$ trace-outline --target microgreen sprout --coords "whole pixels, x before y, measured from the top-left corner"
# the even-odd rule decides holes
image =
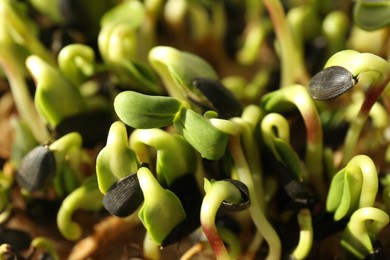
[[[341,244],[345,250],[347,256],[352,257],[356,259],[364,259],[369,255],[375,252],[376,248],[375,249],[376,239],[378,234],[389,222],[389,216],[383,211],[379,209],[372,207],[364,207],[355,211],[352,215],[346,229],[344,230],[341,242]]]
[[[3,171],[0,171],[0,225],[6,222],[11,215],[12,210],[13,206],[10,200],[10,190],[12,186],[13,182],[13,177],[5,174]]]
[[[390,72],[390,67],[388,62],[379,56],[369,53],[362,53],[352,50],[343,50],[331,56],[325,65],[325,69],[334,66],[340,66],[349,71],[351,76],[347,76],[350,83],[346,83],[344,80],[340,81],[339,87],[345,91],[349,89],[353,86],[351,82],[356,82],[364,88],[368,88],[364,101],[356,118],[352,123],[345,138],[343,156],[341,164],[344,165],[350,160],[353,155],[353,152],[364,125],[369,115],[370,110],[385,89],[389,82]],[[329,84],[333,88],[334,81]],[[340,76],[345,77],[344,71]],[[327,83],[324,80],[324,88]]]
[[[148,162],[147,148],[151,147],[157,150],[156,160],[156,171],[158,182],[164,186],[169,187],[175,179],[179,178],[185,174],[196,173],[196,155],[195,151],[183,137],[179,135],[172,135],[160,129],[138,129],[133,131],[130,137],[130,147],[135,151],[138,156],[142,156],[141,160],[144,162]],[[176,158],[182,158],[179,160]]]
[[[133,91],[126,91],[118,94],[115,99],[114,106],[116,112],[121,120],[128,125],[137,128],[146,129],[167,126],[173,124],[178,134],[182,135],[203,157],[212,160],[216,160],[222,157],[225,152],[228,138],[227,134],[214,127],[210,121],[206,116],[215,113],[207,113],[203,116],[192,110],[185,107],[183,103],[174,98],[165,96],[154,96],[141,94]]]
[[[7,21],[5,13],[0,18],[0,65],[8,79],[15,102],[21,117],[27,124],[31,130],[35,138],[41,143],[49,141],[50,137],[43,121],[39,116],[34,107],[34,104],[31,99],[26,81],[26,75],[24,61],[28,54],[27,50],[17,44],[10,30],[11,27]],[[1,12],[13,12],[10,1],[1,1],[0,6]]]
[[[286,88],[280,89],[265,95],[262,99],[262,103],[265,110],[269,112],[277,112],[284,113],[287,111],[291,110],[291,105],[295,106],[299,111],[303,118],[306,129],[306,141],[305,162],[309,175],[308,177],[320,194],[323,194],[324,189],[323,182],[323,140],[322,127],[316,106],[314,102],[311,98],[306,88],[301,85],[293,85]]]
[[[111,126],[108,134],[106,147],[102,148],[97,157],[96,162],[96,171],[99,188],[104,195],[112,185],[120,179],[125,177],[137,171],[140,163],[135,153],[129,146],[127,132],[124,124],[119,121],[115,121]]]
[[[270,15],[275,32],[277,36],[278,43],[280,46],[281,82],[280,85],[282,87],[286,87],[292,84],[299,83],[305,84],[308,80],[307,72],[303,60],[302,53],[294,40],[294,36],[286,18],[285,12],[280,0],[264,0],[263,3]]]
[[[261,201],[258,195],[259,191],[262,195],[262,189],[261,184],[259,187],[259,181],[257,174],[252,176],[250,167],[246,158],[240,141],[240,137],[242,130],[240,126],[240,122],[235,122],[231,121],[230,124],[224,124],[222,125],[225,132],[230,134],[229,143],[228,147],[233,160],[233,164],[239,180],[247,186],[251,200],[251,205],[249,208],[250,215],[256,227],[268,243],[269,249],[268,257],[271,259],[275,258],[276,259],[280,258],[281,252],[281,243],[278,235],[265,216],[263,208],[263,201]]]
[[[313,242],[313,231],[311,215],[310,211],[306,208],[304,208],[299,211],[298,216],[298,221],[300,228],[300,234],[299,241],[297,246],[294,250],[291,255],[292,258],[297,260],[299,259],[303,259],[307,258],[307,257],[310,252]]]
[[[357,0],[353,8],[353,17],[355,24],[362,28],[366,30],[376,30],[385,27],[390,24],[390,19],[388,15],[390,9],[390,5],[389,1],[383,0],[376,1],[362,0]]]
[[[218,209],[224,202],[229,204],[229,208],[238,206],[237,211],[241,208],[244,209],[249,206],[249,198],[248,191],[245,185],[241,183],[242,187],[237,186],[236,181],[223,180],[219,181],[209,181],[205,178],[204,183],[204,187],[206,194],[202,202],[201,215],[201,222],[202,228],[208,239],[217,259],[228,259],[229,255],[215,225],[215,220]]]
[[[357,155],[351,159],[351,161],[333,177],[327,199],[326,209],[330,212],[334,212],[334,219],[337,220],[349,216],[355,211],[360,208],[367,207],[373,207],[378,190],[378,177],[375,165],[371,158],[365,155]]]
[[[239,62],[246,65],[254,63],[259,54],[261,48],[261,44],[263,44],[272,27],[270,22],[262,17],[261,14],[264,8],[263,2],[259,1],[246,1],[247,8],[246,9],[245,19],[247,20],[246,27],[244,31],[243,40],[242,46],[237,53],[237,58]]]
[[[34,78],[36,80],[37,88],[34,101],[36,108],[49,126],[54,127],[67,117],[81,113],[86,111],[86,103],[79,89],[60,73],[60,71],[46,62],[38,56],[29,56],[26,61],[26,65]]]
[[[291,146],[290,143],[290,132],[288,122],[282,115],[275,113],[270,113],[265,116],[261,122],[261,133],[265,144],[272,154],[270,165],[273,171],[275,171],[281,184],[282,184],[286,192],[295,203],[307,206],[313,201],[309,192],[308,188],[306,188],[303,182],[304,177],[302,164],[297,154]]]
[[[81,209],[91,211],[99,211],[102,207],[102,200],[103,196],[99,190],[97,180],[95,176],[91,176],[84,181],[81,185],[67,196],[63,201],[57,215],[57,225],[60,231],[63,236],[70,240],[76,240],[80,238],[82,234],[83,230],[81,226],[72,219],[72,215],[76,212],[74,211]]]
[[[55,177],[53,181],[54,186],[59,196],[64,196],[74,190],[81,183],[84,178],[81,174],[81,164],[86,162],[84,151],[82,149],[82,138],[80,134],[76,132],[71,132],[58,139],[49,145],[49,149],[53,152],[55,160],[56,168],[56,173]]]
[[[177,225],[186,218],[186,214],[178,197],[171,191],[162,187],[155,178],[149,169],[145,167],[141,167],[138,171],[137,174],[142,191],[144,195],[144,202],[138,214],[139,217],[144,226],[147,230],[151,238],[156,244],[161,245],[166,237],[173,229]]]
[[[31,247],[42,251],[46,254],[47,254],[54,260],[59,260],[60,258],[54,245],[50,240],[45,237],[35,237],[31,242]]]
[[[201,77],[215,80],[218,79],[216,72],[207,61],[198,56],[191,53],[181,51],[171,47],[165,46],[158,46],[151,49],[148,56],[149,61],[154,69],[155,69],[161,78],[170,96],[184,102],[187,101],[187,96],[193,91],[192,82],[197,78]]]
[[[138,1],[124,1],[117,5],[104,14],[101,20],[101,28],[98,38],[98,46],[103,59],[117,82],[124,88],[137,90],[143,93],[161,93],[162,91],[155,74],[146,62],[147,60],[147,54],[154,43],[154,38],[153,23],[148,19],[148,15],[143,4]],[[129,20],[128,16],[129,12],[133,14]]]
[[[78,86],[84,82],[88,78],[92,76],[96,69],[94,52],[92,48],[86,45],[78,44],[70,44],[61,49],[58,55],[58,64],[61,71],[75,86]]]

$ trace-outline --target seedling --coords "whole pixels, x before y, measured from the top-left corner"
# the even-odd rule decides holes
[[[226,208],[230,210],[242,210],[246,208],[250,205],[249,193],[247,188],[242,182],[231,180],[211,181],[211,182],[205,179],[205,188],[206,194],[202,202],[201,215],[201,222],[202,228],[209,241],[217,259],[228,259],[229,257],[228,253],[220,236],[215,225],[215,220],[217,212],[221,204]]]

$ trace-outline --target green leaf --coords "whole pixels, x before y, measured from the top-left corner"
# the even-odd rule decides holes
[[[334,217],[336,221],[341,219],[346,216],[350,216],[358,207],[361,191],[362,185],[362,175],[359,168],[355,166],[350,165],[347,169],[344,178],[344,187],[341,201],[338,207],[335,212]],[[351,169],[352,166],[355,169]]]
[[[132,91],[124,91],[117,95],[114,101],[114,108],[119,118],[126,124],[134,128],[138,128],[143,129],[164,127],[172,123],[176,116],[177,112],[181,109],[182,105],[179,101],[171,97],[161,96],[153,96],[142,94]]]
[[[34,55],[27,57],[26,64],[36,82],[37,86],[34,100],[37,110],[44,118],[50,126],[54,127],[60,123],[63,119],[86,111],[86,103],[79,89],[69,81],[56,69],[39,57]]]
[[[175,120],[174,125],[179,134],[182,134],[185,139],[200,153],[202,157],[211,160],[218,160],[224,155],[226,148],[228,140],[228,135],[218,129],[212,125],[208,119],[190,109],[182,109],[179,117]]]
[[[195,79],[201,77],[211,79],[218,79],[217,74],[210,64],[200,57],[191,53],[181,51],[171,47],[163,46],[156,46],[149,53],[148,59],[153,68],[155,69],[162,79],[170,95],[182,101],[187,101],[187,97],[190,95],[202,96],[199,92],[195,90],[192,84]]]
[[[144,195],[144,203],[138,215],[145,228],[146,228],[152,240],[160,245],[175,226],[181,222],[186,218],[186,214],[178,197],[172,192],[166,189],[162,188],[149,169],[145,167],[142,167],[138,170],[137,174],[142,191]]]
[[[363,29],[368,30],[376,30],[384,27],[390,25],[390,1],[388,0],[371,1],[367,0],[358,0],[354,7],[353,12],[353,17],[355,24]]]
[[[111,125],[108,136],[106,145],[99,153],[96,160],[96,172],[100,191],[105,194],[112,185],[120,179],[127,176],[132,173],[137,171],[139,164],[137,156],[133,150],[131,150],[128,144],[127,132],[124,124],[118,121]]]
[[[331,182],[328,194],[326,203],[326,207],[327,211],[332,212],[334,212],[337,208],[341,201],[343,193],[344,186],[344,182],[345,168],[344,168],[334,175],[334,176]]]
[[[296,178],[297,178],[302,181],[303,175],[303,171],[301,163],[299,158],[297,154],[293,148],[287,143],[281,139],[277,138],[273,140],[276,151],[280,158],[282,163],[284,163],[287,167],[289,169],[294,173]]]

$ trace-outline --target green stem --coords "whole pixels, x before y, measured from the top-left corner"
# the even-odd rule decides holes
[[[208,184],[208,188],[205,187],[206,193],[202,203],[200,215],[202,229],[207,237],[217,259],[222,260],[229,259],[229,255],[224,244],[215,224],[216,215],[220,206],[224,200],[228,201],[230,198],[234,200],[242,196],[240,192],[234,185],[227,181],[221,181],[209,182],[205,180]]]
[[[352,157],[357,143],[362,130],[366,122],[369,115],[371,109],[375,103],[387,86],[390,86],[390,73],[388,73],[386,80],[376,85],[371,86],[368,91],[366,95],[360,110],[358,113],[357,117],[353,120],[345,138],[343,151],[343,155],[341,163],[341,166],[346,165]]]
[[[264,238],[268,244],[269,248],[269,252],[267,258],[271,260],[275,259],[276,260],[281,258],[281,243],[280,239],[278,235],[270,223],[267,219],[261,205],[255,186],[249,167],[246,160],[240,144],[240,136],[232,136],[230,139],[230,149],[232,156],[239,178],[248,188],[251,201],[251,205],[249,209],[251,217],[255,225]]]
[[[55,247],[51,240],[48,239],[44,237],[35,237],[31,243],[31,246],[35,248],[41,249],[50,254],[50,259],[54,260],[58,260],[60,259]]]
[[[293,259],[299,260],[300,259],[305,259],[309,253],[312,246],[313,240],[313,236],[312,221],[310,212],[308,209],[304,208],[305,209],[301,209],[298,215],[298,221],[300,228],[300,236],[299,241],[297,246],[292,254]]]
[[[309,78],[305,69],[302,57],[297,50],[297,46],[295,45],[291,29],[287,21],[286,16],[281,3],[279,0],[264,0],[263,2],[269,13],[271,18],[280,47],[281,69],[281,87],[285,87],[295,83],[300,83],[305,84],[309,82]]]
[[[37,141],[41,143],[46,143],[51,139],[48,130],[45,125],[43,120],[39,116],[36,110],[28,89],[27,85],[24,78],[24,74],[21,70],[20,66],[17,65],[14,57],[17,56],[12,47],[1,38],[0,57],[0,64],[6,74],[17,109],[21,117],[28,125]]]
[[[34,54],[42,58],[48,63],[53,66],[57,65],[56,64],[53,56],[30,30],[28,30],[25,24],[26,21],[23,21],[16,13],[12,8],[10,3],[6,3],[10,0],[6,1],[0,1],[0,16],[6,28],[10,28],[17,34],[19,39],[23,42],[23,46],[29,50]]]

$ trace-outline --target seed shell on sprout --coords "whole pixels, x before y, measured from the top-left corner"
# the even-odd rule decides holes
[[[27,233],[21,230],[11,228],[7,228],[0,226],[0,245],[5,244],[9,244],[12,248],[18,252],[23,251],[29,248],[32,240],[31,236]]]
[[[165,247],[177,242],[181,239],[187,236],[194,231],[200,226],[200,220],[199,216],[203,197],[194,174],[189,173],[179,177],[172,182],[171,186],[167,188],[174,193],[179,198],[186,213],[187,217],[172,230],[167,236],[162,243],[162,246]]]
[[[144,197],[139,182],[136,172],[132,174],[121,179],[112,185],[103,198],[103,204],[106,210],[111,214],[120,217],[125,217],[130,215],[137,210],[143,201]]]
[[[336,98],[343,94],[356,85],[357,81],[354,77],[353,74],[343,67],[339,66],[332,66],[322,70],[312,77],[309,86],[309,92],[312,98],[316,100],[331,100]]]
[[[227,119],[237,116],[241,115],[243,109],[241,104],[231,92],[218,80],[206,78],[196,78],[192,83],[193,86],[203,94],[217,111],[220,118]]]
[[[243,198],[242,202],[240,203],[232,203],[225,201],[222,202],[222,206],[227,209],[231,211],[239,211],[247,209],[250,205],[250,202],[249,191],[246,185],[240,181],[232,179],[225,179],[225,181],[227,181],[231,183],[238,189],[239,189]]]
[[[56,164],[53,151],[51,151],[47,145],[41,145],[36,147],[26,154],[22,160],[20,164],[19,168],[17,172],[16,179],[19,185],[23,188],[30,192],[36,191],[41,189],[47,186],[52,180],[55,175],[56,171]]]

